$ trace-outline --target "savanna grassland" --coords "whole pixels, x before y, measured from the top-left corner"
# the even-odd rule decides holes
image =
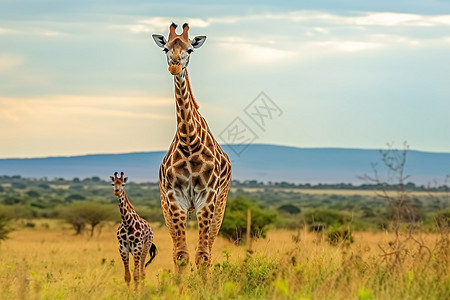
[[[399,185],[296,185],[287,183],[233,182],[220,234],[213,249],[210,273],[199,272],[190,263],[182,275],[175,274],[172,259],[172,242],[164,224],[161,210],[158,183],[130,183],[125,187],[129,198],[139,214],[150,222],[154,231],[158,254],[146,271],[147,279],[136,289],[132,283],[128,288],[123,279],[123,266],[119,255],[116,231],[120,218],[117,200],[109,183],[97,177],[82,179],[30,179],[17,176],[0,176],[0,295],[1,299],[450,299],[450,230],[450,189],[448,185],[429,188],[408,183],[398,190]],[[188,221],[188,245],[193,260],[197,240],[196,221]],[[246,245],[247,211],[251,212],[251,249]]]
[[[430,251],[422,251],[413,243],[408,243],[403,261],[395,266],[383,259],[380,247],[387,247],[394,236],[385,232],[370,233],[366,232],[354,233],[354,243],[331,246],[323,234],[312,233],[305,230],[270,230],[265,239],[255,239],[252,244],[252,251],[223,238],[218,239],[213,250],[213,265],[209,275],[199,274],[191,264],[181,276],[174,275],[171,257],[171,241],[166,228],[153,224],[158,253],[154,262],[147,267],[147,278],[136,290],[133,284],[128,288],[123,279],[123,266],[118,252],[115,231],[117,224],[107,223],[92,237],[88,234],[74,235],[72,228],[60,221],[50,220],[34,220],[35,228],[24,227],[16,229],[0,247],[0,287],[2,299],[305,299],[450,299],[449,250],[441,235],[429,233],[418,236]],[[196,244],[196,231],[191,229],[188,233],[188,241],[192,257]]]

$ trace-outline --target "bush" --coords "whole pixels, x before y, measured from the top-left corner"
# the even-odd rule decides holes
[[[32,190],[28,191],[27,190],[26,194],[28,197],[33,198],[38,198],[40,197],[40,193],[36,191]]]
[[[435,218],[437,226],[438,226],[439,230],[446,230],[450,228],[450,210],[445,210],[447,211],[442,211],[436,214]]]
[[[9,225],[11,220],[14,218],[14,213],[11,207],[0,206],[0,242],[8,238],[8,234],[12,231],[12,227]]]
[[[294,205],[290,204],[286,204],[281,206],[277,209],[281,212],[285,212],[291,214],[299,214],[301,211],[301,209]]]
[[[305,213],[305,220],[310,226],[315,224],[319,224],[323,227],[328,227],[333,226],[337,227],[344,224],[348,223],[351,219],[351,215],[347,213],[328,209],[318,209]]]
[[[25,183],[21,182],[12,182],[11,185],[13,188],[20,189],[26,189],[27,185]]]
[[[251,237],[261,237],[265,238],[268,230],[268,226],[276,220],[276,214],[269,211],[265,211],[259,207],[251,200],[244,197],[239,196],[228,201],[222,226],[220,232],[224,237],[230,238],[237,242],[241,240],[246,231],[247,223],[247,210],[250,209],[251,213]]]
[[[332,228],[328,231],[327,238],[328,242],[332,245],[335,246],[341,244],[345,245],[349,245],[354,242],[354,238],[350,229],[348,228],[344,228],[340,227],[342,228]]]
[[[68,202],[84,200],[87,199],[82,195],[77,194],[74,194],[67,196],[65,199],[66,202]]]

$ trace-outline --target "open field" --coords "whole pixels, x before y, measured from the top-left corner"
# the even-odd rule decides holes
[[[356,233],[354,243],[347,247],[329,245],[324,238],[316,234],[303,231],[271,230],[267,238],[254,241],[252,247],[253,253],[248,255],[245,247],[236,245],[222,238],[218,239],[213,250],[213,264],[209,278],[199,275],[192,266],[180,277],[174,276],[171,258],[172,248],[170,237],[166,229],[153,224],[158,254],[155,260],[147,269],[147,278],[139,289],[128,288],[123,280],[123,267],[117,248],[115,233],[116,225],[111,223],[103,227],[101,233],[90,238],[86,235],[74,236],[72,230],[56,220],[35,220],[36,228],[17,228],[0,247],[0,293],[3,299],[204,299],[427,299],[450,299],[449,251],[448,246],[438,251],[436,243],[440,238],[436,233],[421,236],[432,254],[419,255],[413,245],[403,264],[396,268],[390,268],[382,260],[379,245],[386,246],[392,239],[391,235],[384,233]],[[187,233],[192,258],[195,252],[197,231],[191,230]]]

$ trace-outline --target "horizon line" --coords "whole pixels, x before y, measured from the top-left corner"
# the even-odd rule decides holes
[[[117,155],[132,154],[149,153],[166,152],[169,150],[157,150],[139,151],[123,152],[119,152],[87,153],[83,154],[63,155],[38,156],[16,157],[0,157],[0,160],[15,160],[38,159],[61,158],[70,158],[91,156],[102,155]],[[375,151],[385,150],[388,148],[378,148],[338,147],[302,147],[286,145],[277,144],[261,143],[253,143],[248,146],[268,146],[290,148],[300,149],[319,150],[323,150],[327,149],[334,150],[352,150]],[[407,151],[426,153],[441,154],[450,154],[450,152],[434,151],[429,151],[413,149],[407,149]],[[220,147],[228,147],[234,145],[240,145],[238,144],[224,144]],[[397,150],[403,150],[398,148]]]

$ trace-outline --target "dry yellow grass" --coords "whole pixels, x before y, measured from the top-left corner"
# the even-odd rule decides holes
[[[391,272],[380,260],[379,244],[387,245],[393,236],[383,233],[355,233],[355,243],[348,247],[333,247],[326,242],[324,237],[302,231],[298,232],[285,230],[269,231],[267,238],[254,241],[252,246],[253,254],[249,255],[245,247],[236,246],[228,240],[218,238],[213,250],[213,265],[210,279],[198,275],[192,265],[181,278],[173,275],[172,242],[166,229],[153,226],[158,253],[155,260],[147,269],[147,279],[137,291],[126,286],[123,279],[123,266],[118,252],[115,234],[116,226],[112,224],[103,227],[101,234],[90,238],[85,235],[75,237],[69,227],[60,228],[61,223],[45,220],[36,222],[36,228],[15,230],[0,248],[0,294],[2,299],[196,299],[260,298],[302,299],[432,299],[450,294],[449,273],[445,271],[448,261],[437,261],[439,257],[431,257],[429,261],[411,258],[401,268]],[[192,259],[195,253],[197,234],[196,230],[190,230],[187,235]],[[422,237],[429,248],[435,248],[438,235],[427,234]]]

